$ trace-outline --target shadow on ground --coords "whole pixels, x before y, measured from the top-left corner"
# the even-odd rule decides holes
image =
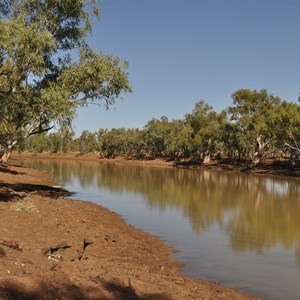
[[[99,283],[99,288],[88,288],[84,289],[74,284],[65,284],[60,288],[44,282],[40,283],[36,290],[28,291],[25,286],[19,285],[12,283],[0,284],[0,300],[51,300],[55,299],[86,300],[110,300],[114,299],[123,300],[171,300],[171,298],[167,293],[159,294],[158,293],[152,294],[138,295],[133,287],[125,286],[122,284],[102,280]]]
[[[37,195],[48,197],[56,199],[58,198],[71,196],[73,194],[62,188],[51,187],[51,186],[46,185],[24,184],[11,184],[0,182],[0,201],[2,201],[6,202],[20,199],[24,197],[33,193]]]
[[[4,165],[0,165],[0,172],[4,173],[8,173],[14,175],[20,175],[24,174],[23,172],[19,172],[14,170],[9,169],[8,167]]]

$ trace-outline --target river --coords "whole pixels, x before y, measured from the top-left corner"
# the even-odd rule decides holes
[[[63,187],[76,194],[71,197],[96,203],[122,215],[126,222],[157,236],[176,250],[175,257],[184,264],[183,274],[220,283],[266,299],[279,300],[286,299],[299,300],[300,289],[300,178],[274,177],[223,172],[158,168],[126,165],[104,164],[96,162],[52,160],[25,160],[26,165],[41,170],[45,170]]]

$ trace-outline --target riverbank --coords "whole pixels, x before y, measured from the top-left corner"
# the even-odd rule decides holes
[[[13,157],[17,159],[35,158],[44,159],[55,159],[72,160],[95,161],[102,163],[124,164],[148,166],[151,167],[174,168],[172,167],[193,169],[232,172],[238,172],[250,174],[257,174],[283,176],[300,177],[300,165],[294,168],[290,168],[288,160],[266,160],[264,163],[254,167],[250,167],[247,164],[230,160],[217,161],[203,165],[192,161],[184,162],[167,161],[160,159],[128,159],[121,157],[113,158],[115,159],[101,158],[95,154],[77,155],[79,154],[49,153],[32,153],[28,152],[20,153],[13,153]]]
[[[50,181],[46,173],[18,166],[17,160],[10,160],[9,166],[0,168],[0,209],[1,213],[0,224],[0,299],[122,299],[137,300],[158,299],[162,300],[179,299],[254,299],[243,295],[237,291],[206,282],[189,278],[180,274],[180,266],[170,255],[173,251],[160,240],[127,224],[116,214],[98,205],[82,201],[68,199],[68,191],[51,187],[54,183]]]

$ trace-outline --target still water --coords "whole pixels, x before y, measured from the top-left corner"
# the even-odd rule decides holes
[[[27,160],[24,164],[42,170],[47,170],[60,185],[77,194],[72,197],[97,203],[121,214],[127,222],[161,238],[177,250],[176,257],[185,264],[184,273],[191,276],[219,282],[223,285],[235,287],[243,291],[266,299],[279,300],[287,299],[292,300],[300,299],[300,179],[248,175],[208,171],[154,168],[135,166],[107,164],[100,164],[96,162],[84,162],[45,160]]]

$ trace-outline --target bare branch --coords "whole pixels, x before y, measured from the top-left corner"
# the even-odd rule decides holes
[[[299,147],[295,147],[286,142],[285,141],[285,145],[289,147],[291,149],[298,151],[300,151],[300,148]]]
[[[54,128],[54,126],[49,126],[51,127],[43,128],[39,128],[35,131],[33,131],[27,136],[31,136],[37,134],[38,134],[49,131],[50,130]]]

